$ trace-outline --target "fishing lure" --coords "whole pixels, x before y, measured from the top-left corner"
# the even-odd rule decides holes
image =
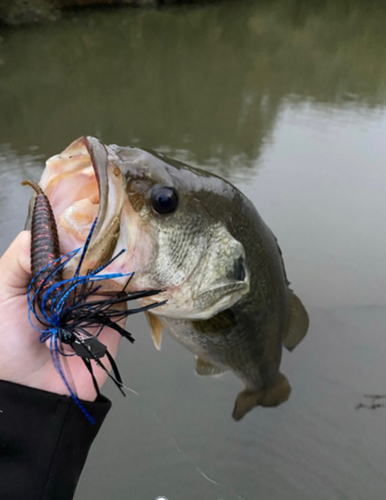
[[[104,269],[122,254],[124,250],[95,270],[89,270],[84,276],[80,273],[97,221],[93,223],[83,248],[79,248],[63,256],[60,255],[58,232],[53,212],[48,198],[37,183],[27,180],[21,184],[30,186],[35,190],[36,194],[32,215],[31,236],[31,270],[32,278],[28,290],[29,317],[31,325],[40,333],[39,341],[43,343],[49,341],[51,357],[54,365],[74,401],[89,421],[96,422],[83,406],[68,380],[62,365],[61,356],[80,356],[89,372],[98,395],[99,388],[93,372],[92,361],[104,370],[124,395],[122,381],[117,365],[106,347],[98,338],[104,327],[110,327],[130,341],[135,342],[132,334],[117,323],[132,314],[144,311],[165,303],[156,303],[141,307],[129,309],[121,307],[132,300],[156,295],[161,290],[147,290],[128,293],[126,289],[133,273],[103,273]],[[105,291],[101,297],[100,283],[106,280],[127,277],[127,282],[121,291],[107,297]],[[80,255],[74,275],[70,278],[63,279],[63,269],[76,255]],[[102,361],[105,355],[109,362],[113,373],[112,375]],[[64,350],[63,345],[70,346],[69,352]],[[38,319],[39,327],[34,323],[33,318]]]

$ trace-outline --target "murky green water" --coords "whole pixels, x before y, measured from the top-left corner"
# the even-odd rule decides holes
[[[125,382],[139,393],[123,399],[108,384],[105,391],[115,404],[86,465],[76,498],[84,500],[120,499],[153,500],[162,494],[170,500],[235,500],[384,499],[386,488],[386,409],[356,409],[358,403],[372,403],[363,394],[386,394],[386,268],[384,263],[386,196],[386,46],[385,25],[386,7],[379,2],[335,0],[320,2],[273,0],[261,2],[237,2],[188,9],[88,11],[76,13],[55,24],[2,33],[0,49],[0,248],[1,252],[22,227],[30,191],[18,184],[25,178],[38,179],[45,159],[82,134],[96,135],[107,143],[150,147],[219,173],[236,183],[251,199],[281,242],[290,281],[310,312],[312,324],[307,338],[292,354],[284,353],[283,370],[294,388],[290,401],[276,409],[256,409],[237,425],[230,415],[240,383],[233,375],[208,380],[195,377],[193,356],[167,337],[161,352],[155,352],[143,318],[134,318],[131,330],[136,333],[137,344],[123,346],[119,359]]]

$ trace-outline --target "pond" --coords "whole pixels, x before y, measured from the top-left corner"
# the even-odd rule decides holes
[[[82,134],[98,136],[103,142],[151,148],[230,179],[251,199],[280,242],[289,279],[310,314],[311,324],[307,337],[293,353],[284,352],[282,368],[293,388],[290,401],[275,409],[256,408],[237,424],[230,416],[241,382],[229,373],[220,378],[196,378],[193,355],[166,335],[161,352],[155,351],[144,316],[131,319],[130,329],[136,338],[135,346],[123,345],[118,360],[125,383],[138,393],[123,398],[108,382],[103,391],[113,402],[113,408],[90,454],[76,494],[78,500],[126,499],[153,500],[164,495],[168,500],[288,500],[383,499],[386,491],[385,460],[386,399],[366,397],[386,394],[386,310],[384,249],[386,245],[386,54],[385,31],[386,5],[380,2],[332,0],[314,4],[300,0],[275,0],[255,2],[245,1],[159,9],[83,10],[67,14],[56,23],[1,32],[0,50],[0,249],[1,253],[23,226],[31,190],[19,185],[26,178],[39,179],[45,160]]]

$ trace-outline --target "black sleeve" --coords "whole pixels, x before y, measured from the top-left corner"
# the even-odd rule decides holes
[[[95,402],[82,402],[85,408],[96,420],[96,424],[90,424],[71,398],[0,380],[0,500],[68,500],[72,498],[90,447],[111,406],[111,401],[100,395]]]

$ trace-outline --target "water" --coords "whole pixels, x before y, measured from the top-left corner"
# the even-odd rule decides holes
[[[2,33],[0,77],[0,251],[4,250],[23,225],[30,191],[18,183],[25,178],[38,179],[46,157],[60,151],[80,134],[96,135],[107,143],[150,147],[221,174],[239,186],[253,201],[280,241],[290,280],[312,316],[308,337],[292,354],[285,353],[282,368],[294,387],[290,401],[277,409],[256,409],[237,425],[230,416],[240,382],[230,374],[212,380],[195,377],[193,356],[166,336],[161,353],[154,350],[144,318],[134,318],[131,327],[137,339],[135,346],[124,345],[118,359],[126,383],[140,394],[122,398],[108,383],[104,391],[115,404],[90,454],[75,497],[80,500],[124,499],[151,500],[164,494],[169,500],[236,500],[383,499],[386,486],[384,471],[386,409],[356,409],[357,404],[371,404],[364,394],[386,394],[385,286],[386,274],[384,263],[386,198],[383,193],[386,179],[386,50],[384,26],[386,7],[379,2],[331,0],[315,5],[299,0],[274,0],[263,2],[237,2],[179,9],[80,11],[52,24]]]

